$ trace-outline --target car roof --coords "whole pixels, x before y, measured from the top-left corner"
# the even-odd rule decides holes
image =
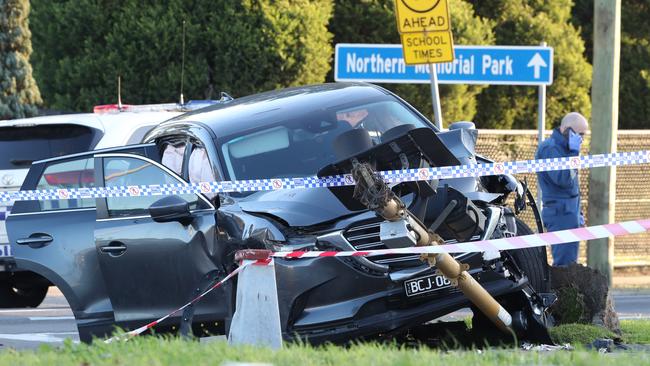
[[[17,119],[0,121],[0,127],[28,126],[56,124],[74,124],[81,125],[101,130],[103,131],[103,128],[98,116],[92,113],[78,113],[74,114],[51,115],[35,117]]]
[[[142,127],[148,126],[152,127],[162,122],[182,114],[182,111],[148,111],[130,112],[126,112],[104,113],[85,113],[54,115],[43,116],[10,120],[0,121],[0,127],[38,126],[43,125],[70,124],[85,126],[91,128],[101,131],[103,135],[101,139],[95,148],[98,149],[108,147],[125,145],[135,131]]]
[[[119,146],[126,144],[130,138],[135,132],[139,128],[147,126],[153,127],[165,121],[180,115],[184,112],[178,111],[156,111],[154,112],[128,112],[106,113],[98,114],[97,116],[101,122],[105,132],[104,136],[95,148],[98,149],[106,147]]]
[[[370,98],[390,95],[385,89],[366,83],[330,83],[288,88],[238,98],[223,104],[219,104],[181,115],[161,125],[150,133],[161,132],[167,125],[179,122],[198,122],[209,127],[216,136],[226,136],[247,129],[274,123],[287,118],[290,114],[297,116],[338,105],[360,101]]]

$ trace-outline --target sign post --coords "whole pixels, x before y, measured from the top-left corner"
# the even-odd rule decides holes
[[[598,154],[616,152],[617,146],[619,83],[621,28],[621,0],[595,0],[594,5],[594,31],[593,78],[591,97],[592,105],[592,128],[590,150],[590,154]],[[594,169],[590,171],[589,180],[589,200],[588,221],[590,225],[605,224],[615,222],[616,180],[616,167],[611,167]],[[589,241],[587,249],[587,262],[590,267],[597,269],[607,276],[610,286],[612,282],[614,253],[614,238],[604,238]]]
[[[543,142],[545,131],[545,121],[546,99],[546,84],[538,85],[538,146]],[[543,67],[548,67],[543,58],[537,54],[536,54],[529,62],[527,66],[535,68],[533,69],[534,75],[539,75],[540,69]],[[541,189],[537,189],[537,199],[538,205],[541,210],[543,203]],[[546,46],[546,42],[542,42],[540,46],[544,47]]]
[[[438,129],[442,130],[443,123],[439,93],[437,75],[435,68],[435,64],[429,64],[430,70],[431,83],[432,103],[433,110],[434,116],[434,121]]]
[[[434,118],[437,128],[442,130],[442,118],[435,63],[454,61],[453,41],[451,33],[449,11],[447,0],[395,0],[395,10],[398,30],[403,47],[403,60],[407,65],[424,64],[429,64],[430,70],[430,78]]]

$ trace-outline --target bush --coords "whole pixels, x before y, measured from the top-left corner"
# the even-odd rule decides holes
[[[400,40],[397,28],[393,6],[395,0],[365,0],[352,2],[343,0],[335,0],[334,15],[329,28],[334,35],[334,43],[374,43],[399,44]],[[452,30],[455,44],[467,44],[474,45],[494,43],[491,21],[475,16],[472,5],[463,0],[449,0],[450,13]],[[476,96],[486,87],[479,85],[440,85],[442,116],[447,126],[451,121],[465,120],[472,120],[477,111]],[[426,115],[432,117],[432,106],[430,86],[426,84],[385,84],[384,87],[398,94]]]
[[[223,90],[237,96],[285,86],[322,82],[330,68],[331,37],[326,28],[333,8],[329,2],[302,0],[253,0],[239,1],[217,0],[170,0],[166,2],[126,0],[121,1],[69,0],[33,0],[34,66],[36,78],[41,85],[45,104],[52,108],[77,111],[88,110],[94,105],[116,101],[117,77],[122,77],[122,98],[125,103],[154,103],[179,100],[181,75],[183,19],[186,23],[186,48],[184,88],[185,99],[218,98],[218,93]]]

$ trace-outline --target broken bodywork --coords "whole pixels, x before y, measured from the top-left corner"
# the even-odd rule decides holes
[[[355,154],[354,149],[343,152],[352,155],[321,170],[321,176],[354,172],[357,187],[349,187],[258,193],[256,199],[239,202],[239,212],[230,212],[222,222],[236,223],[239,238],[255,242],[250,248],[264,248],[276,251],[311,250],[360,250],[390,248],[450,242],[458,242],[517,235],[517,224],[514,213],[502,204],[508,191],[515,191],[520,206],[525,197],[523,187],[510,177],[489,177],[486,183],[502,189],[496,193],[486,190],[477,178],[466,178],[439,182],[434,180],[404,183],[388,188],[380,179],[369,182],[359,172],[361,165],[367,169],[365,176],[376,178],[372,169],[386,170],[433,166],[447,166],[474,161],[473,144],[476,130],[455,130],[446,137],[446,143],[428,129],[405,129],[402,135],[377,146],[363,146],[363,133],[351,132],[362,137],[347,141],[361,151]],[[553,297],[534,288],[526,275],[526,263],[518,263],[511,253],[475,253],[433,258],[422,258],[416,255],[397,255],[368,258],[359,257],[341,258],[277,259],[275,263],[282,329],[287,339],[298,337],[313,342],[343,342],[353,339],[403,331],[463,307],[479,308],[488,314],[475,314],[476,325],[490,326],[482,318],[491,319],[502,330],[516,332],[520,337],[551,344],[547,331],[548,320],[545,312]],[[535,254],[542,270],[546,264],[541,250]],[[459,146],[454,155],[446,145]],[[537,278],[541,284],[549,278]],[[220,211],[229,212],[225,204]],[[408,203],[407,209],[398,196]]]

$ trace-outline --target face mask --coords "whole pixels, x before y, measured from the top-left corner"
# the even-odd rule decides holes
[[[580,149],[580,146],[583,140],[583,139],[580,135],[576,133],[570,128],[568,130],[568,146],[570,151],[575,153],[579,153]]]

